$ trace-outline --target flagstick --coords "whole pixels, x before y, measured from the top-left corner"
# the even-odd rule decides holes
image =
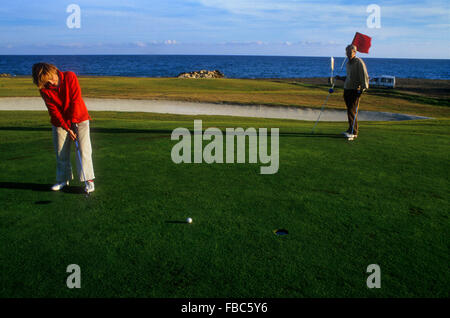
[[[331,87],[329,90],[329,92],[321,108],[321,110],[317,119],[312,129],[312,132],[314,135],[314,131],[319,121],[321,116],[330,96],[334,91],[335,82],[334,77],[334,57],[331,57],[330,61],[331,75],[330,79],[331,83]]]
[[[347,58],[348,57],[345,57],[341,66],[341,69],[340,70],[342,71],[344,64]]]

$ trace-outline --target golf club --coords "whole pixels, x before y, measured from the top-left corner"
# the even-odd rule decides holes
[[[332,57],[331,56],[330,61],[331,74],[330,81],[331,87],[323,105],[322,106],[321,110],[317,119],[313,127],[312,132],[313,134],[315,129],[319,121],[325,107],[330,96],[334,91],[334,87],[335,83],[333,74],[334,70],[334,58]]]
[[[85,185],[85,188],[86,196],[89,196],[89,192],[87,191],[88,187],[86,178],[84,173],[84,169],[83,169],[81,157],[78,141],[78,125],[76,125],[77,137],[75,140],[75,144],[77,153],[77,156],[79,161],[80,167],[83,177]]]

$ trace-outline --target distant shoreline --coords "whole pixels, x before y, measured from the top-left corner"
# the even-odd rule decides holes
[[[13,55],[0,58],[0,73],[6,73],[16,75],[30,75],[33,63],[46,62],[54,64],[61,70],[70,70],[81,76],[109,76],[155,78],[175,77],[182,73],[204,70],[212,71],[218,70],[228,78],[235,79],[266,79],[279,78],[283,79],[296,78],[326,77],[331,76],[330,57],[273,56],[231,55]],[[450,80],[450,59],[413,59],[391,58],[373,58],[362,55],[360,57],[365,60],[370,76],[392,75],[399,78],[432,79]],[[343,66],[344,57],[338,56],[334,58],[335,64],[334,75],[345,75],[345,70]]]

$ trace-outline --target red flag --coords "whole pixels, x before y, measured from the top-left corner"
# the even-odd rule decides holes
[[[356,46],[358,51],[362,53],[369,53],[369,50],[371,46],[371,37],[368,36],[360,33],[358,32],[357,31],[352,42],[352,44]]]

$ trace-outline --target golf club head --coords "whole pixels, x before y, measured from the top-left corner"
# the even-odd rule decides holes
[[[353,141],[354,139],[354,137],[348,137],[347,141],[348,140],[349,141]]]

